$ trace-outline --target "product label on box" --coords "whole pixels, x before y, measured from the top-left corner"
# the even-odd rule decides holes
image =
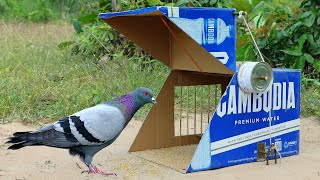
[[[237,73],[232,79],[227,89],[221,98],[217,108],[209,125],[199,144],[188,169],[187,172],[192,172],[201,170],[212,169],[228,166],[257,161],[257,147],[259,142],[265,142],[267,150],[270,145],[270,133],[272,142],[282,157],[298,154],[299,150],[300,108],[300,71],[274,71],[274,82],[272,87],[268,92],[262,93],[246,93],[241,90],[237,83]],[[271,121],[271,127],[268,126]]]
[[[165,14],[174,23],[183,30],[199,44],[203,47],[214,56],[221,62],[230,69],[235,72],[236,70],[236,25],[235,16],[231,14],[236,10],[232,9],[204,8],[189,8],[167,7],[161,7],[159,10]]]

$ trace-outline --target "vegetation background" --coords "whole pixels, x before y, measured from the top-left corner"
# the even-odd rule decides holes
[[[299,68],[302,72],[301,112],[303,116],[320,116],[320,0],[263,0],[175,0],[171,1],[149,0],[144,1],[140,0],[34,0],[0,0],[0,118],[2,123],[9,122],[15,119],[22,119],[28,122],[49,122],[82,109],[120,95],[140,86],[148,86],[158,93],[169,71],[166,67],[109,26],[98,19],[98,13],[102,12],[121,11],[158,5],[165,6],[213,7],[226,8],[234,8],[248,12],[247,19],[265,59],[274,67]],[[259,59],[248,33],[241,20],[238,20],[237,61]],[[138,115],[143,118],[150,107],[146,106]]]

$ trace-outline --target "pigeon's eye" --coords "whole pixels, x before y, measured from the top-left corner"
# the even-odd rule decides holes
[[[148,92],[144,92],[145,96],[148,96],[150,94]]]

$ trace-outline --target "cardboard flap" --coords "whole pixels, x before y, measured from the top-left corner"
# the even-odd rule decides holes
[[[158,11],[156,7],[148,8],[135,11],[131,11],[116,13],[101,14],[98,16],[118,31],[127,37],[146,51],[172,69],[177,70],[182,70],[202,72],[231,75],[235,74],[231,70],[224,65],[195,41],[176,25],[165,16],[162,12]]]

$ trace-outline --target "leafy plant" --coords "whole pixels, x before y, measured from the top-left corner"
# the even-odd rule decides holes
[[[105,1],[101,0],[94,6],[97,6],[96,10],[92,11],[88,11],[86,6],[82,8],[82,15],[78,18],[73,20],[73,25],[76,32],[75,40],[70,42],[62,42],[58,47],[61,49],[63,49],[71,46],[72,52],[75,54],[80,54],[84,57],[92,60],[98,63],[102,63],[110,60],[117,59],[122,56],[129,56],[138,57],[142,56],[145,62],[151,63],[153,58],[138,47],[130,41],[125,37],[121,35],[107,24],[98,19],[98,13],[103,12],[108,12],[112,10],[111,3],[110,1]],[[141,1],[121,1],[117,6],[119,10],[128,10],[157,5],[163,5],[164,3],[159,0],[151,0],[145,1],[139,0]]]
[[[0,0],[0,15],[10,20],[12,19],[19,20],[26,20],[36,22],[47,22],[51,20],[52,20],[53,16],[50,3],[48,1],[44,0],[35,0],[37,1],[27,0],[22,1],[16,0]]]
[[[250,15],[252,17],[256,15],[256,13],[255,12],[265,4],[265,1],[257,0],[233,0],[228,4],[230,4],[229,6],[234,8],[238,10],[239,11],[244,11]]]
[[[28,19],[34,22],[48,22],[52,17],[52,10],[50,9],[50,5],[48,1],[44,0],[37,0],[36,6],[34,8],[29,14],[28,12]]]
[[[0,15],[6,17],[10,19],[15,18],[15,16],[19,16],[19,15],[21,16],[22,14],[18,5],[16,1],[12,0],[14,1],[6,0],[0,0]]]
[[[220,8],[225,7],[226,3],[230,1],[231,0],[224,0],[226,1],[218,0],[178,0],[175,4],[174,2],[174,6],[180,6],[197,7],[218,7]]]
[[[256,18],[251,18],[251,25],[256,23],[255,36],[259,47],[267,60],[275,67],[300,68],[308,78],[320,79],[320,27],[319,29],[320,21],[320,7],[318,1],[313,1],[303,0],[299,7],[290,9],[281,4],[273,8],[268,8]],[[248,39],[245,33],[245,37],[238,39],[240,45],[239,52],[242,58],[247,59],[254,56],[252,44]]]

